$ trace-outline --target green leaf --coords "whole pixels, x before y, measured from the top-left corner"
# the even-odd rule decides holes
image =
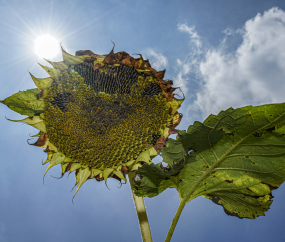
[[[14,94],[0,102],[8,106],[12,110],[21,114],[24,115],[32,116],[36,114],[42,113],[44,108],[44,103],[43,99],[39,97],[40,90],[36,88],[35,89],[31,89],[24,91],[18,91],[20,92]]]
[[[170,187],[178,187],[179,180],[177,175],[182,168],[181,164],[171,166],[163,167],[161,163],[157,164],[149,164],[145,163],[141,168],[140,166],[136,172],[135,170],[135,176],[133,182],[135,185],[135,195],[140,196],[153,197],[164,191],[166,189]],[[140,180],[141,181],[137,181],[136,177]]]
[[[167,145],[168,149],[162,148],[161,153],[164,159],[163,161],[169,165],[165,167],[160,163],[156,165],[152,164],[145,164],[136,171],[135,172],[136,176],[140,177],[141,175],[142,179],[139,183],[133,180],[133,182],[136,186],[136,190],[135,192],[137,196],[153,197],[159,194],[165,190],[169,187],[173,187],[178,188],[179,179],[177,175],[184,165],[185,153],[182,146],[181,142],[169,138]]]
[[[165,148],[165,147],[161,149],[161,153],[163,158],[163,162],[168,163],[166,164],[172,165],[180,162],[185,159],[185,155],[186,155],[181,142],[173,139],[169,139],[167,142],[166,147],[168,148]]]
[[[241,108],[235,110],[231,108],[216,115],[210,115],[203,123],[197,122],[190,126],[186,133],[181,132],[177,138],[175,147],[170,145],[163,149],[162,155],[167,163],[175,162],[178,157],[178,143],[182,145],[181,151],[186,153],[183,167],[177,176],[180,181],[176,187],[182,200],[188,202],[199,196],[203,196],[222,206],[227,214],[243,218],[253,218],[263,215],[269,208],[272,202],[272,190],[277,188],[285,181],[285,103],[280,104],[272,104],[254,107],[250,106]],[[159,183],[157,187],[158,191],[163,183]],[[170,143],[175,143],[171,139]]]

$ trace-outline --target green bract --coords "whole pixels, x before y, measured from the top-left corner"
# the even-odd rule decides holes
[[[62,168],[62,174],[75,171],[77,189],[75,194],[87,179],[105,180],[109,177],[126,180],[125,176],[127,171],[138,169],[144,163],[152,164],[151,159],[159,153],[161,148],[165,145],[169,135],[176,132],[175,128],[181,120],[181,116],[177,111],[183,101],[175,98],[173,92],[176,88],[172,88],[172,81],[163,81],[164,71],[158,72],[152,68],[148,61],[141,57],[136,59],[125,52],[114,53],[113,49],[108,55],[97,55],[90,51],[77,51],[75,57],[63,51],[63,62],[49,62],[53,67],[40,66],[51,76],[47,78],[38,78],[31,76],[37,88],[17,93],[1,101],[14,111],[30,117],[14,122],[25,122],[35,127],[40,131],[38,140],[32,145],[44,148],[48,155],[44,164],[49,163],[46,172],[52,167],[60,164]]]

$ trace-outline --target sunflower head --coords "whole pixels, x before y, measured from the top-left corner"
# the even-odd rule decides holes
[[[13,110],[28,117],[22,120],[11,120],[11,121],[28,123],[39,130],[38,139],[33,145],[44,148],[48,159],[42,164],[48,164],[46,172],[55,165],[61,165],[62,171],[61,177],[67,172],[75,172],[77,189],[74,196],[86,180],[94,178],[99,181],[106,180],[110,177],[120,180],[126,180],[127,171],[135,170],[144,163],[151,163],[151,159],[157,155],[165,144],[169,135],[177,132],[175,128],[179,123],[182,117],[177,111],[183,101],[175,98],[173,92],[177,89],[172,87],[173,81],[163,79],[165,71],[157,71],[151,67],[149,61],[142,58],[134,58],[125,52],[114,53],[113,49],[108,55],[98,55],[89,50],[80,50],[73,56],[62,50],[63,62],[49,62],[53,68],[40,65],[50,76],[46,78],[38,78],[31,76],[37,88],[17,93],[1,101]]]

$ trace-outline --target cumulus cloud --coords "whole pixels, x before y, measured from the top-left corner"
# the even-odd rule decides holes
[[[200,62],[200,54],[193,52],[186,57],[186,60],[182,61],[183,60],[177,59],[176,67],[177,73],[177,74],[174,79],[174,85],[180,87],[184,94],[188,94],[189,84],[189,79],[191,79],[191,81],[192,85],[200,74],[198,70]]]
[[[200,73],[199,72],[199,65],[201,61],[203,53],[205,53],[201,50],[202,44],[201,37],[200,37],[195,29],[195,26],[191,26],[191,27],[186,24],[178,24],[178,30],[181,32],[189,34],[190,40],[194,44],[190,53],[186,56],[185,60],[183,60],[177,59],[176,66],[177,75],[176,75],[174,79],[175,81],[175,85],[180,87],[184,94],[187,94],[189,87],[189,79],[191,79],[191,83],[195,82]]]
[[[184,32],[189,34],[190,36],[191,42],[195,44],[196,48],[200,49],[202,46],[201,38],[198,34],[195,29],[195,26],[191,26],[190,28],[187,24],[178,24],[178,29],[180,32]]]
[[[153,68],[157,70],[161,70],[166,68],[168,64],[168,60],[163,54],[155,52],[154,50],[149,48],[144,52],[146,57],[150,59],[151,64]]]
[[[217,114],[220,110],[232,107],[236,108],[247,105],[258,105],[267,103],[284,102],[285,98],[285,50],[284,46],[285,40],[285,12],[277,8],[273,8],[259,15],[247,21],[244,26],[243,30],[234,31],[230,30],[225,31],[225,34],[230,35],[234,33],[238,33],[242,35],[242,42],[234,52],[229,53],[225,51],[225,48],[211,48],[206,51],[204,55],[195,66],[196,70],[199,74],[200,84],[200,88],[194,99],[193,105],[190,106],[191,112],[196,111],[200,112],[204,118],[211,114]],[[178,63],[181,65],[193,66],[192,61],[186,60],[185,63]]]

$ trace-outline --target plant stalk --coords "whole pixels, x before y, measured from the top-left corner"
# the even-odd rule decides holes
[[[180,203],[175,215],[172,222],[167,234],[166,239],[165,237],[165,242],[170,242],[171,239],[173,234],[178,221],[183,209],[184,209],[184,208],[186,204],[186,200],[184,198]]]
[[[147,215],[145,206],[144,201],[142,197],[137,197],[135,194],[132,186],[133,184],[132,180],[135,174],[134,172],[130,172],[128,175],[131,188],[132,192],[133,199],[137,213],[139,223],[141,232],[142,240],[144,242],[151,242],[153,241],[152,238],[149,223]]]

